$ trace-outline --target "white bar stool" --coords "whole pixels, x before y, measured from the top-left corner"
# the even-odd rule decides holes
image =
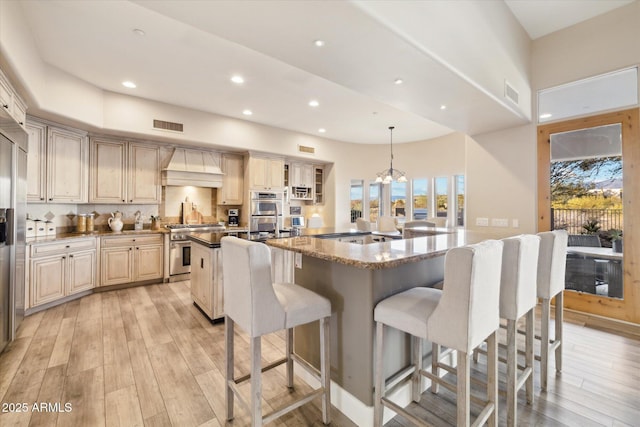
[[[226,380],[225,395],[227,420],[233,420],[234,394],[242,406],[251,414],[251,426],[261,426],[303,405],[322,394],[322,415],[324,424],[330,424],[330,398],[329,321],[331,314],[331,305],[329,300],[300,286],[290,283],[271,283],[271,259],[269,247],[264,244],[231,237],[222,237],[221,242],[223,270],[226,358]],[[293,388],[293,360],[299,360],[293,352],[293,327],[320,320],[320,360],[321,368],[319,373],[303,360],[299,363],[319,379],[321,387],[309,393],[292,403],[277,409],[263,418],[261,409],[262,397],[261,372],[287,363],[287,386]],[[250,336],[251,360],[251,374],[234,378],[234,326],[235,322]],[[286,328],[286,357],[261,368],[261,336]],[[251,380],[251,402],[246,402],[239,392],[238,384]]]
[[[374,426],[379,427],[383,421],[383,407],[386,406],[418,425],[429,425],[385,397],[383,349],[384,325],[389,326],[412,335],[412,368],[405,376],[412,375],[412,399],[417,403],[420,399],[420,374],[432,380],[432,392],[437,393],[438,383],[457,393],[457,426],[470,426],[470,357],[472,350],[486,339],[488,343],[487,401],[480,401],[485,405],[473,425],[479,425],[488,420],[490,426],[497,426],[497,355],[496,332],[499,327],[499,304],[500,282],[503,242],[494,240],[488,240],[481,243],[453,249],[447,252],[445,260],[444,291],[431,288],[414,288],[390,297],[378,303],[374,311],[374,318],[376,322],[376,380],[374,406]],[[440,344],[457,351],[457,387],[438,377]],[[432,341],[432,372],[422,370],[421,339]]]
[[[537,275],[537,297],[542,299],[541,328],[540,380],[542,390],[547,390],[548,376],[549,353],[555,350],[555,362],[556,372],[560,374],[562,367],[562,353],[563,293],[565,281],[566,257],[568,234],[565,229],[538,233],[541,239]],[[550,342],[550,302],[555,296],[555,333],[554,340]]]

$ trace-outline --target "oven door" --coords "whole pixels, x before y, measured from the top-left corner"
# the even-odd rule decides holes
[[[190,273],[191,243],[190,241],[174,241],[170,243],[170,276],[174,275]]]
[[[251,200],[251,216],[275,216],[281,214],[282,212],[281,202],[273,200]]]
[[[266,233],[271,232],[275,232],[278,225],[278,217],[274,216],[251,216],[250,231],[253,232],[261,232]]]

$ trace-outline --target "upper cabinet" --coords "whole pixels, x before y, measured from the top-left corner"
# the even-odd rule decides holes
[[[289,186],[293,187],[308,188],[310,189],[313,188],[314,180],[314,169],[311,164],[299,163],[295,162],[290,164],[289,179]]]
[[[123,203],[146,204],[160,204],[159,165],[159,146],[100,138],[92,138],[91,145],[91,185],[89,201],[93,203],[108,203],[119,204]]]
[[[251,156],[249,160],[249,165],[250,187],[253,190],[284,190],[284,158],[264,157]]]
[[[28,178],[28,202],[75,203],[86,203],[88,199],[88,140],[85,132],[50,125],[47,123],[30,120],[26,127],[28,134],[29,145],[27,174]]]
[[[4,109],[13,119],[17,123],[24,129],[26,125],[26,105],[15,91],[2,71],[0,69],[0,108]]]
[[[241,155],[227,154],[223,154],[221,161],[221,169],[224,174],[222,187],[218,192],[218,199],[217,203],[220,205],[240,205],[243,203],[244,189],[244,166],[243,164],[244,160]]]
[[[324,204],[324,167],[316,165],[313,169],[314,169],[314,204]]]

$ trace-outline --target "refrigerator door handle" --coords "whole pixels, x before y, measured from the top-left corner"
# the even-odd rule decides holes
[[[14,244],[14,236],[15,232],[14,228],[15,220],[15,208],[7,208],[6,211],[6,246],[10,246]]]

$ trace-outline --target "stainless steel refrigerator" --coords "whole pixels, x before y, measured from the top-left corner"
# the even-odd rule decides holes
[[[27,141],[26,132],[19,126],[0,109],[0,353],[14,337],[18,327],[24,315],[25,285],[25,232],[26,210],[26,185]]]

